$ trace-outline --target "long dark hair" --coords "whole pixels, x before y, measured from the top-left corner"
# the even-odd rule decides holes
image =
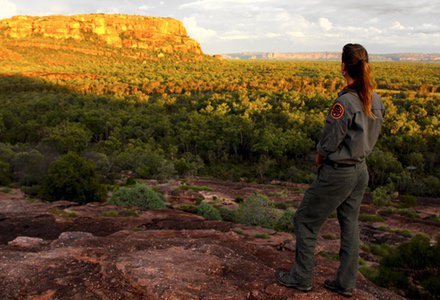
[[[372,99],[373,89],[375,88],[375,84],[371,74],[371,68],[369,64],[369,58],[366,50],[361,44],[346,44],[343,48],[342,57],[342,61],[345,65],[345,70],[354,81],[355,82],[348,87],[355,89],[358,93],[363,103],[365,113],[370,117],[375,118],[376,116],[372,112]]]

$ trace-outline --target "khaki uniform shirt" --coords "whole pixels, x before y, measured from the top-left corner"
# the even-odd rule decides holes
[[[362,102],[356,91],[349,89],[345,89],[338,94],[338,97],[332,107],[326,119],[323,135],[317,146],[317,150],[324,158],[338,163],[351,164],[355,164],[364,160],[371,152],[377,141],[380,131],[385,109],[380,97],[374,91],[372,98],[372,112],[377,118],[375,119],[368,117],[364,111]]]

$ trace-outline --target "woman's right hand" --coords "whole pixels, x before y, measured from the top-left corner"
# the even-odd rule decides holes
[[[318,167],[319,166],[323,163],[323,156],[322,156],[318,153],[316,153],[315,159],[315,163]]]

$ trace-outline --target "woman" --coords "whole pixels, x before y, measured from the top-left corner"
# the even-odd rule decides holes
[[[280,284],[298,289],[302,291],[309,291],[312,287],[312,276],[314,264],[314,253],[316,238],[320,227],[330,214],[336,209],[341,231],[341,241],[339,254],[340,260],[340,265],[334,280],[326,280],[324,284],[326,288],[343,295],[350,297],[355,286],[358,264],[359,233],[358,228],[358,218],[360,206],[365,190],[368,184],[368,173],[365,159],[371,153],[379,135],[384,111],[384,107],[379,96],[373,90],[373,82],[367,52],[364,47],[358,44],[348,44],[343,47],[341,70],[347,84],[339,94],[326,119],[323,135],[317,146],[316,162],[318,166],[318,174],[316,179],[306,192],[293,220],[296,239],[295,263],[289,272],[279,271],[275,275]]]

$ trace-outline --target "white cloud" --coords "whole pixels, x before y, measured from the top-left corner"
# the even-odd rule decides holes
[[[7,18],[11,17],[17,14],[17,8],[15,4],[7,0],[0,0],[0,19]]]
[[[266,33],[262,36],[269,38],[274,38],[281,37],[282,35],[281,33],[269,32],[270,33]]]
[[[195,17],[188,17],[183,19],[183,22],[190,36],[194,38],[199,41],[205,41],[217,35],[216,31],[199,26],[197,21]]]
[[[297,31],[293,31],[291,32],[287,32],[288,35],[294,38],[301,38],[305,37],[305,34],[303,32]]]
[[[243,6],[247,6],[251,9],[256,9],[256,4],[261,3],[269,3],[274,1],[266,0],[224,0],[220,1],[216,0],[198,0],[200,1],[195,1],[187,3],[181,4],[178,9],[182,9],[189,8],[203,10],[214,10],[231,9],[232,7]]]
[[[328,31],[332,29],[333,25],[329,20],[330,19],[324,18],[319,18],[319,21],[318,22],[320,27],[326,31]]]
[[[120,8],[112,7],[110,8],[103,9],[99,9],[95,12],[99,13],[116,14],[118,14],[122,12],[118,9]]]
[[[394,30],[403,30],[406,28],[402,25],[401,24],[401,23],[397,21],[394,21],[392,24],[391,29]]]
[[[147,5],[143,5],[137,8],[137,9],[142,11],[146,11],[151,9],[152,7]]]
[[[220,37],[220,39],[225,40],[250,40],[257,39],[258,37],[258,36],[251,33],[240,31],[235,30],[227,32]]]
[[[16,14],[38,15],[58,13],[72,14],[96,12],[137,14],[167,17],[183,20],[189,34],[200,42],[207,53],[223,53],[243,51],[293,52],[298,51],[339,51],[346,42],[355,42],[364,44],[371,53],[400,52],[440,52],[440,2],[432,0],[402,0],[398,1],[370,0],[366,1],[352,0],[329,1],[323,0],[141,0],[131,1],[111,0],[101,1],[79,0],[59,0],[55,1],[45,0],[34,1],[24,0],[0,0],[0,18],[9,17]],[[64,8],[54,10],[54,5]]]

